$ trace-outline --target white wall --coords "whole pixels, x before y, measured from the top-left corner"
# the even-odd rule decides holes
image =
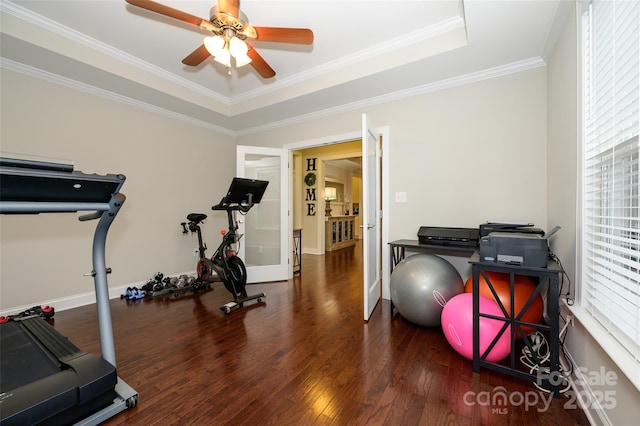
[[[578,147],[578,69],[577,30],[575,12],[574,9],[567,20],[548,65],[548,186],[547,190],[548,208],[548,224],[553,225],[561,225],[562,229],[551,242],[551,248],[559,256],[573,286],[572,297],[576,298],[581,283],[576,273],[577,257],[576,237],[578,228],[576,215],[578,190],[577,171],[579,166]],[[600,376],[601,369],[617,376],[616,385],[592,384],[587,387],[579,385],[577,390],[586,402],[587,392],[593,391],[596,396],[613,395],[613,409],[597,410],[598,403],[589,404],[586,411],[594,424],[606,424],[621,425],[634,423],[631,419],[640,419],[640,392],[626,378],[598,343],[580,322],[576,320],[575,327],[569,327],[566,346],[577,367]],[[611,405],[609,401],[601,398],[604,405]],[[562,314],[568,315],[566,308]]]
[[[109,100],[3,69],[0,78],[2,92],[1,151],[74,160],[76,170],[91,173],[121,173],[128,177],[121,191],[128,198],[108,234],[106,263],[114,272],[108,277],[110,288],[146,281],[159,271],[167,275],[196,270],[192,250],[197,244],[195,236],[182,236],[180,224],[191,211],[207,213],[210,219],[204,224],[205,240],[213,247],[226,220],[224,214],[212,212],[210,208],[224,194],[235,171],[235,147],[233,138]],[[92,270],[91,251],[93,234],[97,221],[79,223],[77,213],[29,216],[0,215],[0,309],[4,310],[49,302],[64,298],[77,298],[78,303],[87,303],[82,296],[93,297],[93,279],[82,275]]]
[[[407,203],[392,203],[388,212],[383,212],[390,217],[390,239],[414,238],[421,225],[475,227],[488,220],[531,221],[543,229],[546,225],[546,70],[539,68],[533,70],[384,104],[361,111],[348,112],[302,124],[240,137],[238,143],[244,145],[262,145],[280,147],[289,144],[359,131],[362,112],[366,112],[377,126],[389,126],[391,150],[382,154],[390,157],[389,189],[392,201],[394,192],[407,192]]]

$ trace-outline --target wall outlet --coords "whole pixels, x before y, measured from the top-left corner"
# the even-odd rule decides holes
[[[199,250],[198,248],[194,248],[193,251],[193,257],[199,257]]]

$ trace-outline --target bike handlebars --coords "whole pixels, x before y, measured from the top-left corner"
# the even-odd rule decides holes
[[[240,211],[244,213],[248,212],[255,204],[249,200],[249,202],[245,204],[229,203],[224,203],[224,197],[221,202],[211,207],[212,210],[222,210],[230,212],[231,211]]]

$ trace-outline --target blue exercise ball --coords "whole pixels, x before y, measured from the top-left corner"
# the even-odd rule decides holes
[[[394,268],[390,278],[390,284],[391,300],[395,308],[407,320],[415,324],[427,327],[433,327],[440,326],[442,310],[447,301],[453,297],[464,292],[464,285],[461,275],[453,265],[439,256],[428,254],[416,254],[403,260]]]

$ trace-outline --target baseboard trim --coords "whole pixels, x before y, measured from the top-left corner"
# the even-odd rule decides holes
[[[578,368],[574,368],[570,378],[571,388],[574,398],[573,403],[583,410],[589,422],[593,426],[614,426],[608,417],[606,411],[602,406],[600,397],[598,399],[589,385],[589,379],[585,377],[582,370]],[[564,351],[567,359],[574,367],[577,365],[568,351]]]
[[[54,307],[55,311],[59,312],[96,303],[95,292],[87,292],[66,297],[38,302],[28,305],[14,307],[0,313],[0,315],[7,316],[18,314],[37,305],[44,306],[50,306]],[[140,288],[149,280],[145,280],[120,286],[113,287],[109,287],[109,299],[115,299],[119,298],[125,293],[127,288],[135,287]],[[169,275],[167,276],[195,275],[195,270]]]
[[[325,251],[324,250],[314,249],[304,249],[303,252],[303,254],[320,255],[324,255],[325,253]]]

